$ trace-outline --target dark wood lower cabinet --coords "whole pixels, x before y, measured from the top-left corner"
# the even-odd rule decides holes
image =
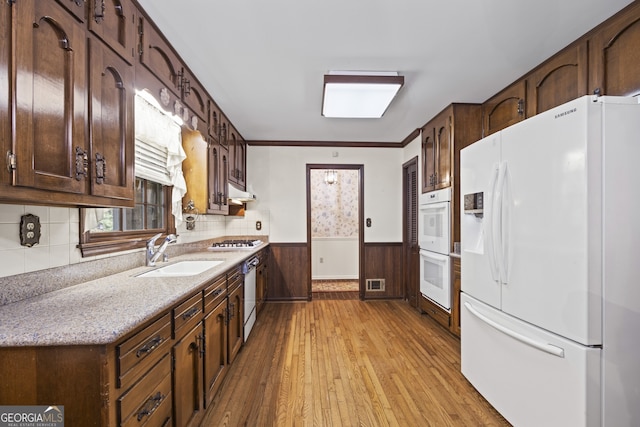
[[[174,345],[172,353],[174,366],[173,373],[173,390],[175,421],[177,427],[195,425],[194,423],[202,413],[203,408],[202,375],[202,358],[204,350],[203,345],[203,331],[202,322],[198,324],[186,334],[183,338]]]
[[[167,354],[152,368],[150,372],[146,375],[128,391],[121,396],[117,401],[118,425],[125,427],[142,425],[147,426],[169,426],[172,419],[172,406],[171,357]]]
[[[450,331],[455,335],[459,337],[460,335],[460,302],[461,280],[461,259],[456,257],[452,257],[452,304],[450,326]]]
[[[204,410],[213,400],[223,381],[229,366],[244,344],[244,277],[238,267],[213,279],[169,310],[160,313],[114,343],[99,345],[82,345],[27,347],[0,347],[0,405],[63,405],[65,410],[65,424],[69,426],[96,427],[136,426],[155,427],[190,427],[199,425],[204,415]],[[265,277],[269,274],[267,269],[262,271]]]
[[[430,300],[419,294],[419,305],[420,311],[424,314],[426,314],[432,318],[437,322],[447,329],[451,328],[450,327],[450,314],[439,306]]]
[[[102,382],[104,378],[115,378],[114,364],[112,354],[105,346],[67,346],[63,347],[26,347],[0,348],[0,405],[63,405],[65,409],[65,426],[116,426],[116,417],[114,405],[109,402],[109,394],[118,395],[113,381]]]
[[[229,289],[229,295],[228,308],[229,312],[228,339],[228,363],[231,364],[235,358],[243,343],[244,337],[243,329],[244,323],[243,294],[244,288],[241,282],[235,289]]]
[[[204,379],[205,407],[211,402],[220,385],[228,367],[227,349],[228,337],[228,317],[227,300],[225,297],[222,302],[207,315],[204,320],[205,342],[204,375]]]

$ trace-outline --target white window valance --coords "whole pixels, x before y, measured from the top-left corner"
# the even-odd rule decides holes
[[[160,183],[164,185],[173,186],[172,199],[172,212],[175,218],[176,226],[180,225],[182,221],[182,198],[186,192],[186,184],[182,172],[182,161],[187,157],[182,147],[181,128],[168,113],[163,111],[145,96],[139,93],[135,98],[135,173],[137,177]]]

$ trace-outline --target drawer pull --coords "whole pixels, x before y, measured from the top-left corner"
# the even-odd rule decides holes
[[[221,293],[222,295],[223,289],[218,289],[216,290],[212,293],[213,298],[214,297],[216,297],[220,295]]]
[[[139,358],[144,355],[148,354],[154,350],[163,342],[163,338],[160,336],[156,336],[143,345],[140,349],[138,349],[136,353],[136,357]]]
[[[161,392],[157,392],[157,393],[149,398],[138,412],[137,415],[137,420],[140,421],[146,416],[151,416],[160,405],[166,396],[161,394]]]
[[[191,309],[186,312],[182,314],[182,319],[185,320],[186,320],[194,316],[199,313],[200,309],[196,307],[192,307]]]

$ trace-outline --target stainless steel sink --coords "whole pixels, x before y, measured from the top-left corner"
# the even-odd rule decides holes
[[[223,263],[223,260],[194,260],[190,261],[182,261],[162,267],[138,275],[135,277],[172,277],[191,276],[199,274],[207,270],[217,266]]]

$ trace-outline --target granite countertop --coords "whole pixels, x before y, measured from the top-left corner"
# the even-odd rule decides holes
[[[82,345],[112,343],[156,315],[169,309],[183,299],[190,296],[207,282],[226,272],[266,246],[266,243],[251,250],[193,252],[171,258],[167,263],[158,262],[156,267],[140,267],[2,306],[0,306],[0,347],[19,346]],[[134,277],[150,270],[185,260],[224,260],[225,262],[198,275],[177,277]]]

